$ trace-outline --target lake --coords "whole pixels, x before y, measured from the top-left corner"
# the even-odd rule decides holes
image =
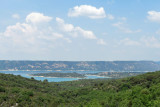
[[[21,75],[23,77],[30,78],[34,76],[30,76],[29,74],[42,73],[51,73],[55,72],[68,73],[73,73],[74,72],[82,74],[90,73],[94,73],[103,72],[101,71],[0,71],[0,73],[11,74],[17,75]],[[33,79],[44,81],[42,80],[46,79],[50,82],[56,82],[67,81],[71,81],[81,79],[83,78],[66,78],[52,77],[33,77],[35,78]],[[84,79],[93,79],[102,78],[106,78],[108,77],[103,77],[92,75],[86,75],[86,78]]]

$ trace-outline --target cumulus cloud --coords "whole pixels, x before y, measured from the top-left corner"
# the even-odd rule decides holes
[[[56,20],[59,27],[60,31],[64,33],[64,35],[69,35],[75,38],[78,37],[82,37],[86,39],[95,40],[97,41],[97,44],[102,45],[106,45],[105,41],[102,39],[97,38],[95,34],[91,31],[90,30],[86,30],[78,26],[75,27],[74,25],[66,23],[65,22],[63,19],[57,17]]]
[[[160,23],[160,12],[154,11],[148,11],[148,15],[147,18],[151,21]]]
[[[81,37],[84,39],[95,40],[95,42],[99,40],[98,39],[92,31],[88,30],[84,30],[83,28],[79,27],[75,27],[74,25],[65,23],[64,19],[58,18],[54,19],[56,20],[52,20],[53,18],[49,16],[46,16],[41,13],[31,13],[26,16],[25,21],[21,23],[19,22],[13,25],[9,25],[8,28],[7,26],[4,32],[0,32],[0,47],[1,49],[4,48],[3,50],[7,50],[7,49],[11,51],[11,49],[25,52],[44,51],[51,50],[56,47],[58,46],[62,46],[63,44],[72,43],[73,38],[77,37]],[[52,25],[50,23],[51,21],[54,21],[58,23],[54,25]]]
[[[60,29],[66,32],[72,32],[74,30],[74,26],[71,24],[69,24],[65,23],[63,19],[57,17],[56,20],[56,21],[58,24]]]
[[[60,33],[55,31],[53,27],[49,25],[45,26],[46,25],[40,25],[36,23],[41,23],[45,24],[49,23],[52,19],[52,17],[46,16],[45,16],[41,13],[31,13],[26,17],[26,21],[22,23],[19,23],[19,22],[14,25],[9,25],[6,29],[5,31],[0,33],[1,37],[0,38],[1,39],[0,44],[1,45],[7,44],[8,46],[12,46],[8,48],[11,49],[11,47],[16,47],[16,49],[21,49],[19,50],[27,51],[27,49],[23,50],[25,48],[30,48],[28,49],[34,51],[37,49],[44,49],[48,47],[54,47],[59,39],[60,40],[63,42],[69,43],[73,42],[69,39],[71,38],[65,37]]]
[[[81,36],[87,39],[97,39],[97,38],[93,32],[88,30],[85,30],[80,27],[76,27],[71,24],[65,23],[63,19],[57,17],[56,20],[59,26],[59,29],[64,32],[69,34],[70,35],[74,37]]]
[[[46,28],[43,28],[43,29],[36,26],[30,25],[32,24],[24,23],[17,23],[17,24],[9,26],[8,26],[3,34],[4,38],[2,38],[6,40],[6,42],[9,42],[14,43],[12,44],[19,47],[23,46],[21,47],[25,46],[26,47],[37,46],[39,45],[40,47],[43,46],[50,44],[54,45],[54,42],[58,39],[63,39],[65,42],[66,38],[63,35],[53,31],[48,28],[50,27]]]
[[[119,29],[121,32],[126,33],[137,33],[142,31],[140,29],[133,31],[135,30],[132,30],[125,26],[126,25],[122,22],[118,22],[111,25]]]
[[[89,39],[97,39],[97,38],[93,32],[91,31],[85,30],[79,27],[75,27],[74,31],[75,29],[75,32],[79,33],[80,36],[81,34],[84,38]]]
[[[42,13],[38,13],[35,12],[31,13],[26,17],[26,22],[29,23],[35,23],[33,24],[37,23],[41,23],[48,22],[52,20],[52,17],[46,16],[45,17]]]
[[[13,13],[12,18],[16,19],[20,19],[20,18],[19,14],[14,14]]]
[[[105,18],[106,16],[106,15],[105,11],[103,7],[97,8],[93,6],[87,5],[79,5],[81,6],[76,6],[69,10],[68,15],[69,17],[73,17],[84,16],[88,17],[92,19]],[[113,16],[109,15],[109,18],[112,19],[113,19]]]

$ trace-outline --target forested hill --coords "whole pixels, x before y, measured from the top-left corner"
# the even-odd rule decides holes
[[[160,64],[159,62],[149,61],[13,61],[1,60],[0,63],[0,70],[64,70],[62,71],[71,70],[69,71],[74,70],[74,71],[78,70],[103,71],[153,71],[160,70]]]
[[[20,77],[22,76],[16,76],[9,74],[0,74],[0,107],[56,107],[159,107],[160,103],[160,71],[157,72],[147,73],[139,76],[126,78],[122,79],[112,80],[83,80],[66,82],[50,83],[45,80],[43,82],[35,80],[32,77],[31,79]]]

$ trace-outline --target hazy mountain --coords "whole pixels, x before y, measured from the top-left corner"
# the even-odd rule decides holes
[[[153,71],[160,70],[160,62],[148,61],[15,61],[1,60],[0,63],[0,70],[64,70],[62,71],[69,70],[83,70],[106,71]]]

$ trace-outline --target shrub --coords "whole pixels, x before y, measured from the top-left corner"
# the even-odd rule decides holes
[[[0,92],[5,92],[7,90],[5,88],[0,86]]]

